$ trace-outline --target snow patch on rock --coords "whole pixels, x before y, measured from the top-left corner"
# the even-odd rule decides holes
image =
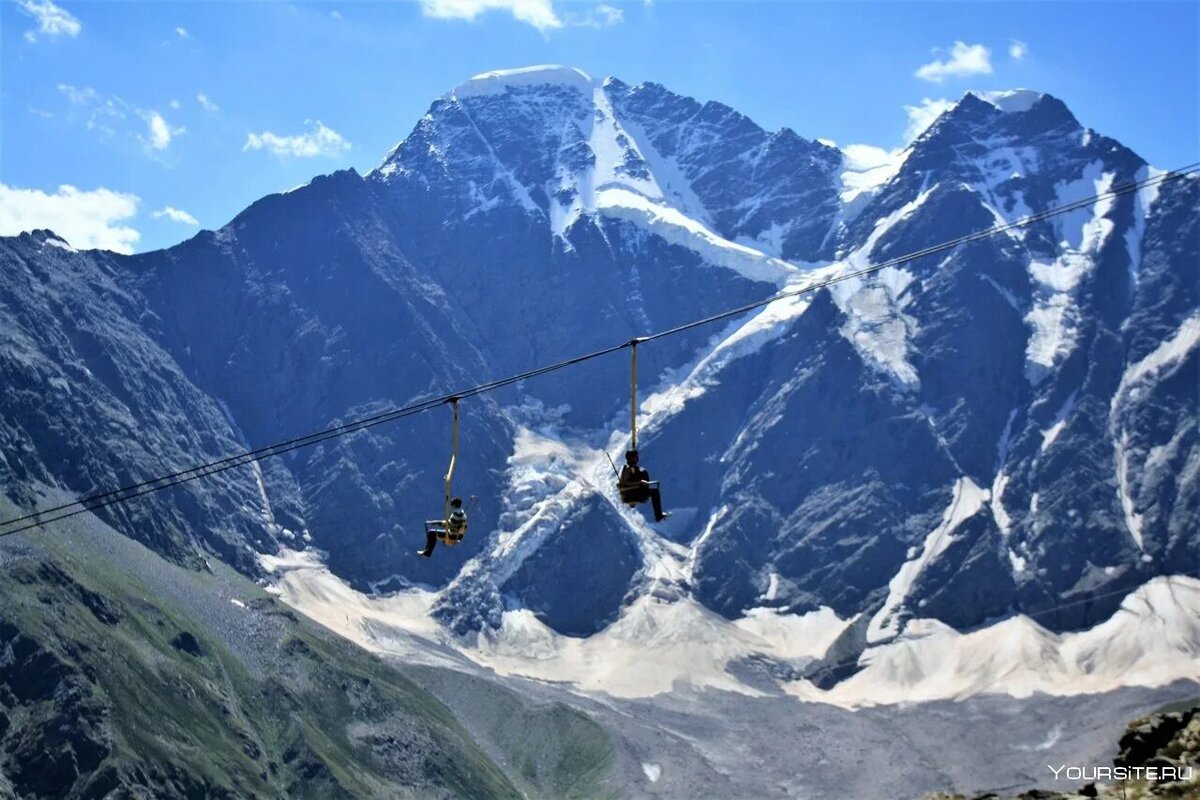
[[[1090,209],[1080,209],[1056,218],[1055,229],[1059,242],[1059,255],[1052,261],[1032,259],[1028,267],[1033,289],[1033,306],[1024,319],[1031,329],[1026,350],[1026,376],[1031,384],[1038,384],[1072,352],[1076,346],[1081,313],[1075,294],[1082,281],[1095,267],[1094,258],[1115,226],[1106,216],[1114,206],[1113,197],[1094,202]],[[1088,166],[1080,180],[1058,187],[1058,205],[1107,191],[1112,187],[1114,173],[1102,173],[1101,161]]]
[[[799,270],[789,263],[769,256],[758,250],[730,241],[673,207],[661,204],[623,187],[610,187],[596,192],[596,204],[599,211],[609,217],[628,221],[668,242],[691,250],[712,264],[730,269],[750,280],[773,283],[781,287],[799,274]]]
[[[978,513],[988,499],[989,491],[979,488],[969,477],[960,477],[954,485],[952,501],[943,514],[942,522],[927,535],[919,553],[904,564],[889,583],[888,595],[883,606],[872,618],[868,626],[867,641],[873,643],[888,639],[899,633],[902,621],[901,608],[916,580],[924,569],[938,558],[952,544],[954,531],[963,523]]]
[[[1161,343],[1150,353],[1126,369],[1122,376],[1119,387],[1112,400],[1112,410],[1114,414],[1122,403],[1141,399],[1143,392],[1152,384],[1171,372],[1188,357],[1200,342],[1200,311],[1196,311],[1184,321],[1172,336]]]

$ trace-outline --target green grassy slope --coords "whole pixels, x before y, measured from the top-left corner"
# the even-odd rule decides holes
[[[434,667],[407,667],[404,671],[444,701],[480,745],[528,795],[563,800],[575,798],[608,798],[618,796],[606,783],[613,767],[614,747],[609,734],[587,715],[560,702],[539,702],[489,680]]]
[[[83,516],[51,530],[0,539],[0,794],[42,797],[294,797],[516,797],[522,794],[438,700],[393,668],[298,615],[221,563],[199,574],[176,566]],[[0,518],[15,512],[0,501]]]

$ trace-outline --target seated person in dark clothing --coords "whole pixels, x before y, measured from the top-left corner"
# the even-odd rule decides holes
[[[650,480],[648,471],[639,467],[639,455],[637,450],[629,450],[626,454],[626,464],[622,467],[618,480],[618,488],[621,500],[632,506],[650,500],[655,514],[655,521],[662,521],[671,515],[663,512],[660,491],[658,482]]]
[[[426,536],[426,549],[416,552],[420,555],[427,558],[431,557],[438,538],[444,539],[451,544],[461,542],[466,532],[468,520],[466,512],[462,508],[463,502],[461,498],[455,497],[450,504],[451,510],[448,520],[430,520],[425,522]]]

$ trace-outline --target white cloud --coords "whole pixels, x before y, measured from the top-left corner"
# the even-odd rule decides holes
[[[961,41],[956,41],[950,49],[949,59],[935,60],[918,68],[915,74],[917,78],[936,83],[942,83],[946,78],[982,74],[991,74],[993,70],[990,61],[991,51],[981,44],[969,45]],[[935,49],[934,54],[942,51]]]
[[[49,0],[40,3],[35,0],[17,0],[17,5],[23,12],[37,21],[38,25],[37,31],[27,31],[24,35],[26,41],[33,42],[37,40],[37,34],[52,36],[65,35],[71,37],[77,36],[82,31],[82,24],[74,15]]]
[[[898,156],[898,151],[894,150],[890,151],[883,148],[865,144],[850,144],[843,151],[846,158],[846,169],[859,172],[874,169],[891,163]]]
[[[168,104],[171,109],[177,110],[181,108],[181,102],[177,99],[171,99]]]
[[[306,158],[320,156],[333,157],[350,148],[351,144],[338,133],[317,120],[315,126],[306,133],[288,136],[282,136],[269,131],[249,134],[242,151],[260,150],[267,149],[279,158],[290,157]]]
[[[1028,54],[1029,50],[1028,46],[1025,42],[1014,39],[1010,41],[1008,50],[1009,56],[1014,60],[1022,60]]]
[[[164,150],[170,143],[172,137],[172,133],[170,128],[162,116],[156,112],[151,112],[146,118],[149,129],[150,138],[149,141],[151,148],[158,150]]]
[[[330,12],[330,17],[337,20],[343,20],[344,18],[342,14],[338,10],[334,10]]]
[[[904,107],[908,121],[904,136],[904,143],[899,147],[888,149],[866,144],[850,144],[843,148],[845,170],[841,176],[846,190],[842,193],[843,202],[850,202],[861,195],[882,185],[896,174],[904,162],[908,145],[919,136],[943,113],[955,104],[945,99],[933,100],[926,98],[917,105]]]
[[[472,20],[489,11],[502,11],[510,13],[516,20],[530,25],[542,32],[563,27],[563,21],[555,11],[551,0],[419,0],[424,15],[431,18]]]
[[[152,150],[163,151],[167,149],[173,138],[186,132],[184,127],[171,127],[158,111],[151,110],[147,111],[143,110],[138,112],[147,125],[147,137],[141,137],[144,144]]]
[[[901,147],[891,150],[865,144],[850,144],[842,150],[844,156],[842,178],[843,190],[840,198],[846,203],[851,203],[866,194],[871,193],[884,185],[896,175],[904,162],[905,152]]]
[[[179,38],[183,39],[187,39],[191,38],[189,33],[186,28],[180,26],[175,27],[175,32]]]
[[[904,135],[905,143],[911,142],[921,135],[939,116],[954,105],[954,101],[943,98],[935,100],[928,98],[923,98],[919,105],[914,106],[908,105],[903,106],[909,120]]]
[[[193,216],[187,212],[168,205],[163,208],[152,213],[153,218],[165,218],[172,221],[192,226],[199,226],[198,220]]]
[[[134,244],[141,238],[138,231],[120,223],[135,216],[140,199],[136,195],[112,191],[103,187],[85,192],[69,185],[61,185],[53,195],[39,190],[14,188],[0,182],[0,235],[13,235],[38,229],[50,229],[79,249],[103,248],[126,254],[132,253]]]
[[[210,112],[215,112],[219,110],[219,108],[205,93],[200,93],[196,95],[196,100],[203,109]]]

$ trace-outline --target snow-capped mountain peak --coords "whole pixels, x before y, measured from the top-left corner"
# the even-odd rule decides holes
[[[539,66],[484,73],[461,84],[434,103],[427,115],[371,176],[384,183],[416,184],[444,199],[446,221],[518,209],[542,226],[553,242],[569,250],[574,246],[571,230],[583,220],[593,227],[612,217],[672,236],[675,242],[699,253],[719,253],[718,262],[817,260],[827,246],[838,205],[840,153],[835,149],[784,130],[770,133],[727,106],[711,102],[702,104],[652,83],[630,85],[612,77],[597,81],[575,67]],[[775,281],[785,264],[745,270]]]
[[[998,91],[972,91],[968,93],[990,104],[1001,111],[1018,113],[1028,111],[1045,97],[1044,93],[1021,88],[1012,90]]]
[[[581,92],[589,92],[593,85],[593,79],[581,69],[560,65],[537,65],[521,68],[490,71],[475,76],[455,87],[450,94],[455,97],[460,98],[500,94],[516,87],[551,86],[563,86],[573,88]]]

